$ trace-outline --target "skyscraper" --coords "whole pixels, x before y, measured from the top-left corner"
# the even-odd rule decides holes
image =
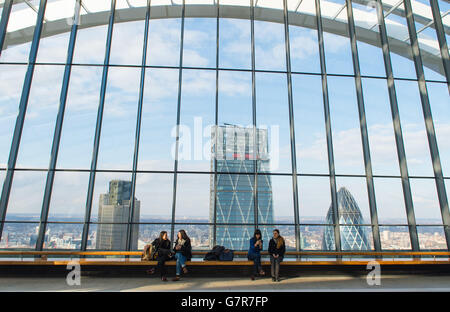
[[[216,197],[214,197],[214,176],[211,177],[210,210],[210,222],[235,224],[256,223],[257,216],[258,224],[273,223],[273,206],[271,177],[267,175],[257,175],[257,203],[258,207],[256,217],[254,193],[255,189],[255,164],[259,172],[268,170],[270,163],[268,152],[268,137],[266,129],[256,129],[224,124],[226,125],[213,127],[211,136],[212,146],[211,169],[214,170],[214,161],[217,160],[217,180]],[[248,248],[248,240],[253,234],[255,226],[228,225],[217,225],[216,230],[216,244],[237,250],[244,250]],[[270,235],[266,228],[262,228],[263,239],[268,243]],[[214,233],[210,232],[211,246],[213,243]],[[214,206],[216,210],[214,215]]]
[[[337,200],[339,220],[340,227],[341,249],[344,250],[369,250],[370,248],[369,243],[365,229],[358,224],[364,224],[362,214],[355,200],[349,191],[345,187],[341,187],[337,194]],[[332,226],[328,226],[324,232],[323,241],[323,249],[331,251],[335,250],[334,235],[334,229]],[[334,214],[331,204],[326,217],[327,224],[334,224]]]
[[[131,181],[113,180],[109,184],[109,192],[106,194],[101,194],[100,198],[98,214],[98,223],[96,242],[96,248],[103,250],[126,250],[127,228],[127,224],[129,220],[131,204]],[[139,229],[138,225],[140,212],[140,201],[135,199],[134,215],[132,228],[131,247],[132,250],[137,250],[138,237]]]

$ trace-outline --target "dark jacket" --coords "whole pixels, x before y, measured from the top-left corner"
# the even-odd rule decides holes
[[[171,249],[171,244],[170,240],[160,240],[160,238],[156,238],[152,243],[152,244],[154,247],[156,252],[158,252],[158,258],[162,258],[164,257],[168,259],[169,257],[170,259]]]
[[[185,256],[188,261],[191,260],[192,256],[192,251],[191,242],[189,238],[186,241],[183,245],[182,245],[180,250],[176,250],[175,247],[177,246],[178,242],[178,238],[177,238],[174,245],[173,252],[174,253],[181,252],[183,256]]]
[[[250,244],[248,252],[248,258],[253,258],[255,256],[260,256],[260,251],[263,249],[259,247],[259,245],[256,247],[254,246],[256,242],[256,240],[253,236],[250,240]],[[263,242],[262,239],[261,241]]]
[[[285,251],[285,243],[279,248],[276,247],[277,244],[276,243],[274,239],[272,238],[269,243],[269,246],[268,251],[270,255],[274,255],[272,254],[279,255],[280,257],[284,257]]]

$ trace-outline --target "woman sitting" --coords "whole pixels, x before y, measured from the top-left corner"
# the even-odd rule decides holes
[[[167,281],[166,275],[166,271],[165,262],[173,256],[171,250],[171,243],[167,235],[167,231],[162,231],[159,236],[159,237],[155,239],[152,243],[154,247],[155,252],[157,255],[156,259],[158,262],[156,268],[159,268],[161,276],[161,281]],[[147,271],[150,275],[155,273],[155,267]]]
[[[185,275],[188,271],[186,267],[185,262],[190,260],[192,257],[192,249],[190,239],[184,230],[180,230],[177,235],[177,239],[175,243],[174,250],[176,261],[177,259],[176,266],[176,277],[172,281],[176,281],[180,280],[181,270]]]

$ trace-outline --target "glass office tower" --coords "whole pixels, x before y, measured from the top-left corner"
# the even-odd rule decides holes
[[[129,221],[131,210],[131,181],[126,181],[114,180],[109,182],[109,193],[100,195],[99,203],[98,220],[100,224],[98,226],[96,241],[96,248],[103,250],[125,250],[127,241],[127,224]],[[131,246],[133,250],[137,250],[138,242],[139,225],[140,201],[136,199],[135,202],[133,223],[132,228]]]
[[[256,177],[254,173],[256,168],[260,171],[266,171],[270,165],[268,150],[268,131],[264,129],[247,128],[240,126],[226,124],[222,126],[213,127],[211,135],[212,147],[211,169],[217,166],[217,183],[215,189],[213,177],[211,181],[210,223],[223,224],[216,227],[216,233],[210,234],[211,244],[214,245],[214,235],[217,245],[222,245],[235,250],[246,250],[249,246],[249,237],[253,237],[255,226],[236,227],[231,224],[254,224],[256,219],[262,224],[273,223],[273,206],[271,177],[267,175],[260,175]],[[263,239],[268,243],[270,233],[265,227],[262,231]],[[257,208],[254,198],[256,184],[258,189]]]
[[[345,187],[341,187],[337,193],[338,205],[338,210],[340,229],[341,245],[342,250],[353,250],[355,251],[370,250],[369,242],[367,237],[366,228],[359,225],[365,224],[362,214],[357,203],[349,191]],[[323,241],[323,249],[329,251],[335,251],[334,235],[334,231],[332,227],[328,227],[325,231]],[[334,224],[334,213],[331,205],[327,214],[326,219],[329,224]]]

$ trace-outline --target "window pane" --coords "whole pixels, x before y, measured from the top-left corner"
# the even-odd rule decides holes
[[[131,174],[129,173],[109,172],[109,173],[100,172],[96,174],[94,191],[93,195],[91,215],[91,222],[102,222],[109,223],[113,222],[126,223],[128,222],[128,215],[130,207],[131,187]],[[105,207],[105,213],[103,214],[101,208]],[[134,217],[139,217],[140,213],[136,213]],[[140,199],[137,197],[137,203],[140,203]]]
[[[338,207],[339,211],[339,222],[341,225],[366,224],[371,224],[371,220],[368,199],[366,178],[352,177],[353,178],[336,177]]]
[[[144,30],[145,24],[144,20],[132,22],[119,23],[120,18],[116,18],[112,36],[111,53],[110,64],[118,64],[137,65],[142,63],[142,51],[144,36]],[[144,16],[135,16],[134,18],[139,19],[137,18],[145,19],[145,15],[145,11],[141,10],[139,14]]]
[[[219,90],[218,99],[219,103],[218,114],[219,125],[228,124],[238,125],[246,127],[253,124],[252,120],[252,78],[251,73],[245,72],[223,71],[219,71]]]
[[[405,208],[402,184],[400,179],[374,178],[374,185],[376,197],[377,211],[379,224],[407,224],[406,212]]]
[[[143,249],[146,244],[151,244],[155,239],[159,237],[161,231],[166,231],[168,234],[169,239],[170,239],[171,231],[171,225],[165,224],[139,224],[138,248],[139,250],[143,250]]]
[[[67,1],[47,1],[44,18],[48,22],[44,22],[37,56],[37,62],[56,63],[64,63],[66,62],[68,46],[70,35],[70,24],[73,20],[75,4],[75,0],[71,0]],[[66,31],[60,34],[54,35],[55,29],[54,23],[56,19],[61,19],[66,18],[66,24],[57,28],[62,27],[66,29]]]
[[[286,57],[285,40],[284,27],[283,23],[275,23],[255,20],[254,24],[255,40],[255,65],[256,69],[271,70],[286,71]],[[283,13],[281,10],[273,11],[273,19],[283,21]]]
[[[214,189],[210,186],[214,181],[213,175],[205,174],[178,174],[177,178],[176,211],[175,213],[177,222],[208,222],[209,218],[213,217],[210,211],[211,192],[210,189]]]
[[[255,183],[254,176],[249,174],[231,174],[223,173],[217,175],[216,206],[216,223],[254,223],[255,208],[253,192]],[[212,206],[211,211],[210,223],[214,222],[214,211]],[[210,205],[214,205],[213,201]]]
[[[435,249],[442,250],[447,250],[447,245],[443,227],[418,226],[417,228],[419,240],[420,250],[431,250]]]
[[[265,138],[261,136],[258,140],[260,154],[259,157],[261,160],[258,165],[258,170],[265,172],[292,172],[290,135],[289,124],[289,108],[287,96],[287,87],[286,76],[283,74],[256,73],[257,129],[268,129],[263,131],[267,133]]]
[[[415,70],[414,63],[412,56],[412,50],[409,41],[403,41],[407,38],[409,38],[409,34],[406,19],[405,17],[398,14],[390,14],[385,20],[391,59],[394,78],[417,78]],[[397,9],[401,12],[404,12],[404,5],[402,2]],[[388,1],[385,0],[381,2],[388,4]]]
[[[186,17],[184,26],[183,59],[183,66],[202,67],[215,67],[216,63],[216,37],[217,20],[214,18],[190,18]],[[189,16],[189,9],[186,9],[186,16]]]
[[[328,174],[328,157],[325,124],[321,78],[313,76],[293,75],[292,80],[293,87],[292,88],[293,93],[296,147],[297,170],[302,173],[317,173]]]
[[[27,62],[29,58],[29,52],[37,18],[37,14],[25,3],[15,3],[12,7],[8,22],[7,31],[0,59],[3,62]],[[34,0],[31,3],[38,7],[39,5],[38,1]]]
[[[285,243],[286,251],[295,251],[296,247],[295,226],[277,225],[273,225],[269,226],[263,226],[259,227],[263,235],[263,251],[268,250],[269,243],[273,236],[273,230],[278,228],[280,236],[284,237]]]
[[[373,240],[372,230],[370,226],[341,225],[340,228],[341,246],[341,250],[346,251],[370,251],[374,249]]]
[[[330,226],[311,226],[300,226],[301,236],[301,250],[319,250],[334,251],[336,250],[335,246],[334,233],[334,227]]]
[[[142,116],[138,170],[173,170],[174,164],[174,155],[176,131],[177,103],[178,99],[178,70],[158,69],[147,69],[146,74],[144,101]]]
[[[95,229],[95,249],[99,250],[114,251],[121,251],[126,250],[126,244],[127,230],[128,226],[125,224],[96,224]],[[131,250],[137,250],[137,244],[136,247]],[[139,227],[136,224],[135,227]],[[94,234],[94,232],[91,233]]]
[[[39,225],[38,223],[4,223],[3,231],[0,243],[0,248],[10,248],[31,249],[35,249],[36,244]]]
[[[45,237],[44,245],[44,249],[60,249],[81,250],[81,239],[83,228],[83,224],[66,224],[62,223],[60,224],[47,224],[47,229]]]
[[[46,172],[20,171],[16,171],[14,174],[14,178],[12,183],[8,206],[5,221],[38,221],[40,218],[46,178]]]
[[[98,110],[102,71],[102,67],[82,67],[74,66],[72,68],[70,81],[67,98],[58,156],[57,168],[66,168],[89,169],[91,165],[94,137]]]
[[[326,222],[326,216],[331,204],[330,181],[328,177],[304,177],[302,176],[297,178],[298,181],[299,213],[301,223],[317,223],[322,224]]]
[[[73,63],[90,64],[102,64],[104,63],[107,35],[108,23],[110,14],[99,15],[97,24],[101,26],[82,28],[86,23],[86,27],[89,22],[87,18],[91,16],[88,14],[81,16],[80,21],[79,29],[77,33],[76,43],[75,47]],[[100,1],[95,1],[96,6],[98,5],[102,5],[102,11],[106,11],[109,12],[111,5],[109,0],[102,0]],[[94,10],[93,6],[89,5],[93,4],[92,0],[91,3],[87,3],[83,2],[90,10]]]
[[[89,173],[85,172],[56,172],[55,175],[49,210],[48,221],[80,222],[84,220],[88,183],[89,183]]]
[[[182,88],[180,132],[179,148],[178,150],[179,170],[211,171],[211,128],[215,122],[215,73],[212,71],[188,70],[183,70]]]
[[[439,153],[443,173],[445,177],[450,177],[450,140],[448,139],[450,136],[450,107],[449,102],[448,89],[446,84],[432,83],[427,83],[427,87],[433,118],[436,135],[436,139],[438,143]]]
[[[398,161],[397,151],[389,99],[387,89],[386,81],[377,79],[363,79],[362,83],[363,85],[366,118],[368,133],[370,148],[370,154],[373,174],[378,175],[400,175]]]
[[[410,236],[408,227],[404,226],[380,226],[380,237],[382,250],[411,250]]]
[[[417,224],[442,224],[442,220],[439,203],[437,195],[435,180],[433,179],[410,179],[411,189],[414,206],[415,215]]]
[[[250,238],[253,237],[254,231],[255,230],[254,226],[217,226],[216,231],[216,245],[220,245],[233,250],[248,250]],[[268,235],[265,236],[268,237]]]
[[[300,14],[289,15],[289,24],[290,48],[291,70],[295,72],[305,72],[320,73],[320,63],[318,47],[318,40],[315,10],[315,1],[311,0],[303,0],[297,10]],[[297,9],[294,6],[292,10]]]
[[[294,223],[293,185],[292,176],[258,175],[258,204],[259,210],[258,223],[261,224],[268,223],[266,224],[277,223],[281,224],[284,223]]]
[[[224,68],[242,68],[247,69],[251,68],[251,26],[249,18],[250,14],[250,9],[241,8],[242,11],[246,10],[248,14],[247,19],[231,19],[221,18],[219,21],[219,67]]]
[[[358,53],[361,75],[376,76],[384,77],[386,76],[379,32],[379,27],[374,27],[371,33],[367,35],[367,29],[369,29],[373,26],[378,24],[378,20],[376,7],[373,2],[365,5],[352,2],[353,13],[354,19]]]
[[[181,18],[172,18],[168,19],[164,18],[162,19],[151,19],[149,25],[147,56],[147,65],[174,66],[178,66],[180,57]],[[171,12],[176,15],[181,16],[181,6],[177,7],[173,5]],[[152,7],[151,16],[153,17],[155,11],[155,7]]]
[[[425,79],[430,80],[446,81],[442,60],[440,57],[440,49],[434,24],[427,27],[428,23],[419,23],[416,18],[415,25],[418,39],[418,43],[424,67],[423,66]],[[425,16],[432,18],[432,12],[430,4],[428,1],[421,3],[417,1],[412,1],[411,3],[413,14]],[[446,23],[446,28],[448,27]]]
[[[209,225],[195,225],[175,224],[174,241],[176,241],[178,230],[184,229],[191,241],[191,245],[193,250],[210,250],[213,246],[209,244],[211,241],[210,236],[213,232],[213,226]]]
[[[422,108],[417,82],[409,81],[396,81],[395,83],[401,122],[405,147],[406,158],[408,166],[408,171],[411,176],[434,176],[429,149]]]
[[[132,169],[135,138],[136,121],[139,91],[140,70],[136,68],[122,68],[118,67],[109,69],[108,80],[108,86],[106,91],[101,134],[98,162],[98,169]]]
[[[6,168],[11,146],[11,142],[15,125],[19,105],[25,72],[27,68],[26,66],[2,65],[0,68],[0,110],[1,114],[0,121],[1,119],[0,128],[0,167]]]
[[[330,102],[331,124],[333,135],[333,145],[335,166],[337,174],[365,174],[362,149],[361,136],[358,109],[355,90],[354,78],[332,77],[328,77],[329,96]]]
[[[35,67],[27,108],[26,116],[21,138],[20,147],[16,167],[48,168],[54,132],[55,122],[59,104],[59,100],[64,69],[64,66],[49,66],[41,65]]]
[[[329,19],[335,16],[335,20],[340,23],[331,24],[324,23],[324,45],[327,73],[332,74],[353,74],[353,68],[350,41],[348,37],[348,21],[346,7],[342,8],[345,4],[345,0],[336,0],[332,2],[328,2],[321,0],[321,11],[323,20]]]
[[[141,202],[140,213],[140,222],[171,222],[172,216],[173,190],[173,174],[138,174],[136,178],[136,198]]]

